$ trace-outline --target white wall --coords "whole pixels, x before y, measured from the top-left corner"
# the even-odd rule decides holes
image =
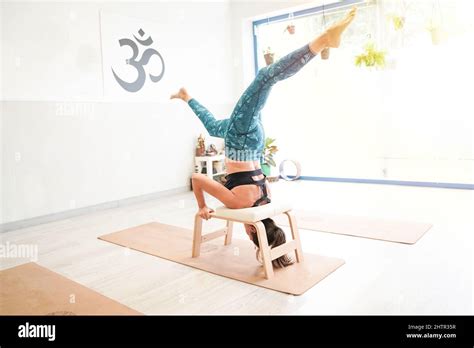
[[[4,199],[3,188],[3,101],[3,70],[1,67],[4,65],[2,64],[3,58],[3,40],[0,40],[0,224],[3,220],[4,202],[3,204]],[[4,19],[3,18],[3,4],[4,3],[0,2],[0,18]],[[3,25],[0,25],[0,38],[4,37],[3,36]]]
[[[229,98],[232,90],[232,47],[230,39],[230,20],[229,3],[225,1],[207,2],[157,2],[151,3],[111,2],[103,3],[55,2],[3,3],[2,25],[3,65],[2,127],[3,159],[1,168],[4,204],[0,224],[155,192],[188,186],[193,166],[193,154],[196,137],[205,130],[186,104],[166,99],[168,95],[182,85],[219,116],[230,113],[232,105]],[[168,68],[154,102],[112,102],[103,100],[99,10],[155,21],[166,45],[163,53]]]

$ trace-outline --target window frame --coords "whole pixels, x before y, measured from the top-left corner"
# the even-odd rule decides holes
[[[329,13],[353,6],[362,7],[370,6],[374,5],[375,0],[370,1],[364,0],[344,0],[291,12],[287,12],[269,17],[252,21],[253,55],[254,53],[254,72],[256,77],[258,70],[258,54],[259,50],[258,37],[258,27],[262,25],[278,22],[283,22],[288,20],[320,14],[324,11],[325,13]],[[401,180],[375,179],[357,178],[328,177],[306,176],[301,176],[300,180],[337,182],[354,183],[372,184],[393,185],[408,186],[425,187],[453,189],[474,190],[474,184],[463,183],[419,181]]]
[[[342,0],[342,1],[330,3],[314,7],[304,9],[292,12],[288,12],[262,19],[256,20],[252,22],[252,29],[254,61],[254,73],[257,74],[258,70],[258,54],[259,50],[258,37],[258,27],[262,25],[278,22],[288,21],[286,20],[311,16],[325,12],[330,13],[346,7],[355,6],[366,6],[373,5],[365,0]]]

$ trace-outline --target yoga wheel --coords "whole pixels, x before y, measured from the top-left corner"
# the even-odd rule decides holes
[[[301,167],[300,162],[299,162],[295,160],[286,159],[288,160],[283,160],[280,164],[279,168],[280,176],[285,180],[289,181],[293,181],[299,179],[301,175]],[[286,162],[293,163],[296,169],[296,173],[294,177],[289,177],[285,172],[285,163],[288,163]]]

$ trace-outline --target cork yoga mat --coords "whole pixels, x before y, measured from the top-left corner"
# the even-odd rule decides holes
[[[100,294],[84,286],[54,272],[35,263],[27,263],[22,265],[0,271],[0,315],[141,315],[141,313]]]
[[[336,258],[304,253],[304,262],[295,264],[282,269],[275,268],[274,277],[270,279],[265,279],[262,265],[257,260],[253,243],[249,240],[233,239],[232,244],[224,247],[224,237],[202,244],[201,255],[197,258],[191,258],[193,232],[191,230],[164,224],[154,222],[101,236],[99,239],[113,243],[208,272],[221,276],[289,294],[300,295],[315,285],[344,264],[343,260]]]
[[[399,243],[412,244],[416,243],[432,226],[431,224],[385,219],[330,214],[311,211],[295,210],[293,212],[296,218],[298,227],[301,229],[319,231],[353,236]],[[288,220],[280,217],[276,217],[275,222],[283,226],[288,226]]]

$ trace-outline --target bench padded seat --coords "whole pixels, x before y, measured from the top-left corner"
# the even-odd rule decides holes
[[[215,213],[212,214],[214,217],[234,220],[242,222],[246,222],[250,223],[255,222],[278,215],[291,210],[292,208],[291,203],[279,202],[273,202],[267,204],[256,207],[247,208],[239,209],[230,209],[224,206],[219,207],[215,209]]]

